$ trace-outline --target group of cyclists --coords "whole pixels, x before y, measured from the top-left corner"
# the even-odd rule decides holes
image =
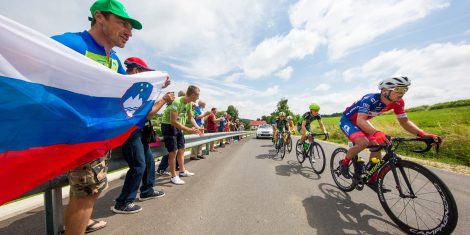
[[[406,77],[393,77],[381,80],[378,86],[380,93],[368,93],[350,106],[346,108],[341,117],[339,126],[342,131],[354,145],[349,149],[344,159],[340,162],[342,174],[347,175],[350,161],[353,157],[370,145],[378,145],[390,142],[384,133],[376,128],[368,121],[371,119],[389,110],[393,110],[400,125],[408,132],[419,137],[423,137],[427,136],[437,140],[438,136],[434,134],[427,133],[409,120],[405,112],[403,97],[408,90],[411,83],[410,79]],[[320,110],[320,106],[315,103],[309,104],[309,111],[302,115],[301,121],[298,122],[297,129],[301,136],[301,143],[304,144],[307,136],[312,137],[309,135],[312,121],[318,120],[321,131],[328,136],[328,133],[321,119]],[[276,144],[279,132],[283,138],[284,142],[290,141],[286,134],[294,131],[295,126],[291,116],[285,117],[285,112],[280,112],[278,117],[273,122],[273,140]],[[372,152],[370,157],[381,158],[381,152]]]

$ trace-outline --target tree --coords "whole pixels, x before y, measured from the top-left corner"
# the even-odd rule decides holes
[[[239,118],[239,116],[238,118],[239,113],[236,107],[232,105],[229,105],[226,112],[232,117],[232,120],[235,120]]]
[[[267,117],[268,116],[264,115],[261,117],[262,118],[258,120],[263,120],[267,122]]]
[[[284,98],[280,98],[282,99],[278,102],[276,111],[272,113],[271,112],[271,116],[279,116],[280,111],[281,112],[284,112],[286,115],[287,116],[294,114],[291,112],[287,103],[288,103],[288,99]]]

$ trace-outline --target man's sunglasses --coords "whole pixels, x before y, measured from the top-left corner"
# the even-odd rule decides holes
[[[408,87],[406,86],[399,86],[401,87],[396,87],[390,90],[393,90],[395,92],[404,94],[405,93],[408,91]]]

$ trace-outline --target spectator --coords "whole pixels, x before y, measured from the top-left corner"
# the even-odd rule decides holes
[[[217,111],[215,107],[211,109],[211,112],[207,118],[207,122],[206,126],[208,133],[216,133],[217,131],[217,125],[221,120],[221,118],[215,118],[216,113]],[[211,142],[210,145],[210,150],[211,152],[215,152],[217,151],[214,146],[214,142]]]
[[[199,129],[200,128],[195,121],[192,115],[192,102],[195,102],[199,97],[200,90],[196,86],[190,85],[187,90],[186,96],[179,97],[174,100],[171,105],[167,106],[163,114],[162,122],[162,126],[161,126],[166,148],[169,153],[169,162],[171,178],[170,181],[174,184],[180,185],[185,183],[179,177],[187,177],[195,174],[185,169],[184,162],[185,143],[184,136],[182,132],[184,130],[196,134],[202,135]],[[188,117],[193,125],[193,128],[189,128],[184,125]],[[179,167],[179,175],[176,175],[176,160],[178,161]]]
[[[241,120],[239,123],[240,123],[239,126],[238,131],[244,131],[245,129],[244,128],[244,124]],[[244,136],[240,135],[240,140],[244,138],[242,137]]]
[[[90,9],[91,15],[91,26],[89,31],[73,33],[67,33],[51,37],[55,40],[97,62],[102,64],[117,73],[126,74],[122,66],[118,57],[112,48],[116,47],[123,48],[132,34],[132,29],[142,29],[141,23],[130,17],[121,3],[116,0],[99,0],[94,2]],[[70,171],[68,175],[70,187],[70,199],[64,215],[66,234],[82,234],[100,229],[106,226],[106,221],[90,220],[95,202],[101,191],[107,187],[107,156],[104,156]],[[90,178],[91,180],[84,182],[82,178]]]
[[[206,103],[200,100],[199,99],[198,105],[195,106],[194,113],[194,120],[195,118],[197,124],[201,127],[203,127],[204,119],[206,116],[210,115],[210,111],[204,112],[203,112],[205,108]],[[200,146],[193,147],[191,150],[191,155],[190,159],[192,160],[196,160],[205,159],[205,157],[202,152],[202,149],[203,145],[198,145]],[[202,129],[201,132],[204,133],[204,129]]]
[[[227,112],[224,112],[223,116],[220,117],[219,119],[220,119],[218,128],[218,132],[224,132],[225,130],[226,116],[228,115]],[[221,139],[220,142],[219,147],[223,148],[224,146],[225,148],[224,140],[225,142],[225,139]]]
[[[155,164],[153,155],[149,145],[142,138],[142,128],[144,125],[146,120],[145,120],[139,124],[137,129],[133,132],[122,146],[123,156],[129,166],[121,193],[117,199],[115,205],[112,209],[115,213],[129,214],[138,212],[142,210],[140,206],[133,203],[136,197],[141,180],[143,185],[140,188],[140,200],[142,201],[150,199],[163,197],[165,193],[161,191],[156,191],[152,188],[155,186]],[[124,64],[127,66],[127,74],[134,74],[147,71],[152,71],[142,59],[136,57],[132,57],[125,60]],[[154,114],[158,112],[162,108],[164,104],[173,100],[174,98],[172,93],[167,93],[157,102],[154,105],[147,116],[147,120],[151,120]],[[170,82],[169,77],[163,87],[169,86]]]
[[[232,131],[239,131],[239,123],[240,125],[239,120],[240,119],[236,119],[232,127]],[[234,138],[234,142],[236,142],[240,140],[240,136],[235,136]]]
[[[226,118],[225,126],[224,128],[224,132],[230,132],[230,128],[232,124],[231,120],[231,116],[229,115],[228,115],[224,118]],[[231,140],[231,137],[229,137],[226,139],[226,143],[224,144],[230,144]]]
[[[167,170],[167,169],[169,165],[169,155],[164,155],[161,160],[157,170],[157,174],[161,176],[166,175],[170,175],[170,174]],[[178,93],[178,97],[181,97],[186,95],[187,94],[183,91],[181,89]],[[176,162],[176,170],[180,169],[179,168],[178,162]]]

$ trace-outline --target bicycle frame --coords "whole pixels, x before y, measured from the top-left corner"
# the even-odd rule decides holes
[[[369,171],[366,168],[365,177],[358,177],[357,173],[357,169],[359,169],[359,163],[357,162],[358,156],[355,156],[353,162],[355,171],[353,177],[361,179],[361,181],[355,183],[358,184],[363,184],[368,182],[372,179],[371,183],[375,183],[380,173],[385,166],[389,166],[393,174],[397,188],[401,197],[405,197],[412,198],[416,197],[412,188],[409,180],[406,174],[399,164],[401,159],[394,151],[398,146],[400,142],[405,141],[424,141],[427,145],[425,149],[419,150],[412,150],[419,153],[429,151],[431,147],[431,141],[426,139],[418,138],[396,138],[396,144],[385,145],[369,146],[368,147],[372,152],[379,151],[384,148],[386,152],[383,158],[375,165]],[[408,188],[409,195],[404,195],[397,172],[397,167],[402,174],[404,182]],[[435,150],[438,150],[439,145],[437,145]],[[437,143],[441,143],[440,139]]]

